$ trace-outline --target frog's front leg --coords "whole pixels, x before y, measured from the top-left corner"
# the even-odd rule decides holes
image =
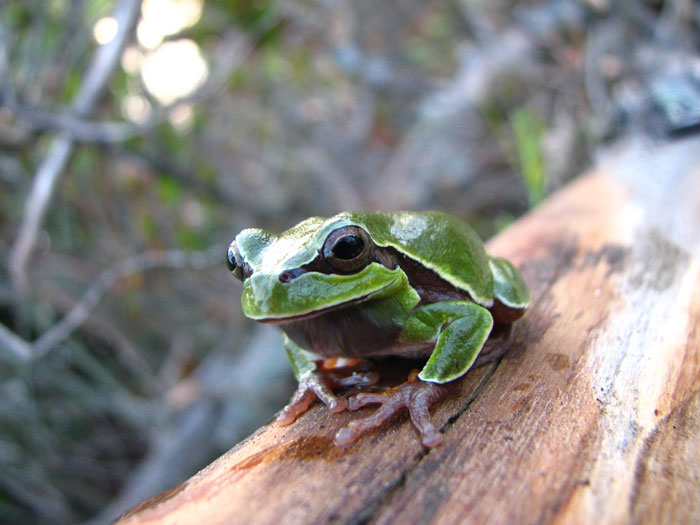
[[[382,394],[360,394],[350,399],[349,410],[355,410],[367,404],[380,403],[381,407],[373,414],[363,419],[352,422],[336,434],[337,444],[347,444],[355,440],[363,433],[377,427],[401,410],[408,409],[412,422],[420,433],[423,444],[429,447],[437,446],[441,441],[441,436],[432,423],[429,413],[430,406],[446,396],[446,389],[437,384],[449,382],[463,375],[473,364],[493,326],[493,320],[488,310],[474,303],[463,301],[450,301],[432,304],[417,308],[402,332],[401,339],[405,343],[435,341],[435,347],[429,359],[417,378],[413,378],[398,387]]]
[[[348,376],[342,376],[320,369],[311,355],[293,342],[288,336],[284,334],[284,345],[294,373],[299,383],[297,390],[289,404],[282,410],[276,420],[281,424],[286,425],[290,424],[300,415],[307,410],[315,399],[319,399],[333,412],[340,412],[346,409],[348,405],[347,399],[337,397],[333,392],[332,387],[360,385],[369,386],[377,382],[378,374],[371,372],[354,372]]]
[[[434,350],[418,377],[422,380],[437,383],[445,383],[461,377],[474,363],[493,327],[493,319],[489,311],[475,303],[464,301],[448,301],[426,305],[415,310],[415,314],[406,325],[401,335],[401,339],[409,342],[436,340]]]

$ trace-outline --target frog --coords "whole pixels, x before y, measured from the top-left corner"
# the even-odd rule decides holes
[[[442,432],[434,425],[429,409],[448,394],[447,384],[463,376],[469,369],[486,361],[478,358],[494,327],[509,326],[524,315],[530,302],[530,291],[519,271],[509,260],[488,255],[480,236],[462,219],[440,211],[398,211],[394,212],[343,212],[329,218],[311,217],[278,235],[256,227],[242,230],[227,249],[227,269],[242,283],[241,305],[244,315],[258,322],[276,325],[282,330],[284,347],[298,384],[297,392],[275,420],[284,426],[292,423],[318,399],[332,412],[353,411],[374,403],[381,406],[368,416],[354,420],[337,432],[334,443],[347,446],[406,409],[425,447],[433,448],[442,443]],[[423,368],[398,386],[383,392],[371,391],[378,378],[377,372],[360,368],[344,375],[325,363],[365,363],[387,356],[424,360]],[[362,391],[346,399],[335,393],[336,388],[351,386]]]

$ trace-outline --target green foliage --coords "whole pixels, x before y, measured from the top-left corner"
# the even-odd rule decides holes
[[[454,68],[454,39],[455,31],[454,22],[451,17],[451,13],[443,7],[436,7],[433,11],[422,18],[416,32],[408,38],[407,52],[411,60],[424,69],[438,75],[450,74]]]
[[[515,143],[520,168],[520,172],[528,192],[530,206],[533,207],[543,200],[545,193],[546,174],[542,149],[542,140],[545,130],[545,125],[541,118],[526,108],[518,108],[511,117],[511,123],[515,138]]]
[[[228,19],[228,23],[254,33],[263,29],[258,44],[261,48],[273,44],[280,43],[282,27],[276,25],[269,29],[270,21],[277,16],[277,2],[273,0],[208,0],[206,4],[211,4],[212,10],[224,15]]]
[[[156,182],[159,198],[168,205],[175,206],[180,204],[182,200],[183,188],[181,183],[166,175],[160,175]]]
[[[265,72],[269,79],[275,81],[279,81],[283,80],[287,72],[287,59],[276,50],[268,48],[268,50],[262,54],[262,64]]]
[[[269,11],[274,4],[273,0],[229,0],[218,3],[226,8],[231,17],[233,22],[244,28],[248,28],[256,23],[263,16]]]
[[[31,7],[30,2],[9,2],[5,8],[3,14],[8,25],[18,31],[22,31],[27,29],[31,23],[32,19]]]
[[[178,225],[176,232],[178,242],[182,249],[192,251],[205,249],[210,244],[206,237],[199,231],[184,225]]]
[[[63,523],[81,521],[77,506],[72,509],[66,504],[72,500],[87,509],[96,504],[106,505],[111,491],[127,467],[137,456],[122,459],[121,465],[110,460],[115,444],[125,450],[135,450],[142,445],[137,431],[149,411],[125,385],[129,383],[127,371],[109,355],[94,356],[79,344],[72,344],[26,366],[10,363],[0,358],[0,447],[3,451],[3,475],[0,484],[0,516],[23,515],[22,522]],[[35,509],[35,514],[18,514],[16,503],[17,499]],[[89,472],[90,484],[84,484],[75,472]],[[136,411],[123,411],[123,406],[141,407]],[[44,494],[44,501],[35,501],[36,494]],[[119,436],[119,443],[103,436]],[[57,490],[64,495],[59,501],[55,498]]]
[[[153,243],[156,245],[160,245],[160,231],[157,223],[151,211],[147,209],[144,209],[139,212],[138,219],[139,232],[147,244]]]

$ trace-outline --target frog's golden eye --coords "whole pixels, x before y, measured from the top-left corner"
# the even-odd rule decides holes
[[[367,232],[362,228],[355,226],[346,226],[332,231],[325,240],[322,250],[322,255],[325,261],[335,270],[340,273],[353,273],[359,271],[371,262],[372,254],[372,241]]]

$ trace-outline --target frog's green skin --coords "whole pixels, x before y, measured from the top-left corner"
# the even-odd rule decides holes
[[[463,221],[447,214],[429,211],[382,213],[345,212],[330,218],[310,218],[279,235],[256,229],[246,229],[237,236],[229,250],[229,264],[234,274],[243,279],[242,307],[245,315],[258,321],[278,324],[285,333],[285,345],[296,376],[301,381],[316,370],[315,360],[319,358],[389,355],[430,357],[418,377],[425,382],[444,383],[462,376],[473,364],[495,323],[509,323],[522,316],[530,300],[529,290],[513,265],[505,260],[488,256],[478,235]],[[324,244],[331,235],[346,232],[348,227],[358,227],[366,232],[362,244],[366,249],[352,264],[352,268],[340,272],[333,262],[333,252],[324,251]]]

